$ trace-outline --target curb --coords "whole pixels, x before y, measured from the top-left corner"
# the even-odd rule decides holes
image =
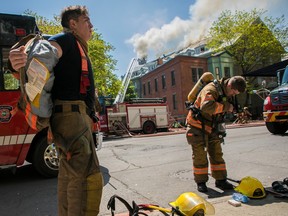
[[[226,125],[226,128],[229,129],[238,128],[249,127],[264,126],[265,126],[265,122],[263,121],[253,121],[255,122],[251,122],[246,124],[230,124]]]
[[[157,136],[170,135],[181,134],[186,133],[186,128],[171,128],[170,127],[169,132],[160,132],[152,134],[141,134],[133,135],[132,137],[136,138]],[[236,124],[230,123],[232,124],[226,124],[226,128],[229,129],[239,128],[252,127],[261,126],[265,126],[265,122],[263,121],[254,121],[244,124]]]

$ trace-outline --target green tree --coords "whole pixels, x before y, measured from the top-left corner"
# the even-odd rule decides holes
[[[253,71],[259,67],[263,67],[279,61],[282,54],[286,53],[288,46],[288,28],[283,14],[280,18],[274,18],[265,16],[263,19],[259,19],[266,13],[262,10],[253,9],[251,12],[237,11],[233,14],[228,10],[223,11],[218,18],[212,25],[209,32],[209,38],[207,46],[216,52],[225,51],[230,54],[236,65],[239,65],[243,74]]]
[[[94,73],[94,81],[98,91],[98,96],[110,96],[115,97],[117,94],[121,86],[121,82],[118,78],[113,72],[115,70],[115,66],[117,62],[109,53],[114,50],[114,47],[110,44],[104,41],[101,34],[95,31],[94,31],[91,39],[89,42],[89,55],[93,69]],[[52,20],[50,20],[33,12],[27,9],[24,13],[29,15],[34,16],[37,24],[40,30],[44,34],[52,35],[62,32],[62,27],[60,21],[60,16],[54,16]]]
[[[63,28],[62,29],[60,18],[59,16],[54,15],[52,20],[50,20],[42,16],[41,16],[34,12],[30,10],[25,10],[24,14],[26,14],[35,17],[36,22],[38,27],[43,34],[46,34],[53,35],[61,32]]]
[[[89,42],[89,55],[93,66],[94,76],[95,82],[98,90],[98,94],[104,96],[109,96],[116,97],[117,94],[121,86],[121,80],[112,72],[115,70],[116,60],[108,53],[115,48],[111,44],[107,43],[103,40],[101,35],[95,32],[94,31],[92,38]]]
[[[124,101],[128,101],[133,98],[136,98],[137,96],[135,89],[135,87],[132,82],[133,81],[130,81],[125,95]]]

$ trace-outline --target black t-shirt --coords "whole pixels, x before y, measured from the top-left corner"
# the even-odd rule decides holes
[[[72,101],[75,100],[84,100],[86,104],[91,110],[94,109],[95,101],[95,88],[94,84],[93,73],[90,60],[88,58],[88,66],[90,85],[86,95],[80,94],[80,82],[82,69],[81,60],[81,55],[79,49],[77,45],[76,38],[70,33],[61,33],[56,35],[49,38],[49,41],[54,41],[58,43],[62,49],[62,55],[57,64],[54,68],[55,79],[52,91],[52,97],[55,101],[55,99]]]

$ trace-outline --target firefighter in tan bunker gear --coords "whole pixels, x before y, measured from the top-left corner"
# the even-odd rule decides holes
[[[227,172],[222,150],[221,144],[225,135],[225,129],[223,134],[224,118],[225,113],[233,111],[232,98],[236,95],[245,91],[246,86],[246,82],[244,78],[240,76],[236,76],[229,78],[224,78],[219,81],[210,82],[200,91],[194,103],[190,109],[186,119],[187,127],[186,136],[188,144],[190,144],[192,148],[192,155],[194,179],[197,184],[197,190],[200,192],[207,192],[208,190],[206,184],[208,180],[208,163],[207,152],[209,155],[210,166],[212,177],[216,180],[215,183],[216,187],[225,190],[233,189],[233,185],[227,181]]]
[[[91,130],[93,119],[95,123],[95,90],[93,74],[91,63],[88,56],[88,48],[87,41],[91,38],[93,25],[91,23],[88,15],[88,11],[85,6],[69,6],[62,11],[61,16],[61,23],[63,27],[63,33],[52,36],[49,40],[52,45],[57,49],[59,60],[54,69],[55,79],[52,91],[52,98],[54,102],[54,109],[50,121],[54,142],[57,148],[60,161],[58,179],[58,216],[94,216],[99,214],[99,208],[102,194],[103,180],[98,159],[96,153]],[[24,66],[27,60],[27,54],[24,53],[24,47],[20,47],[19,49],[11,50],[9,56],[13,69],[18,70]]]

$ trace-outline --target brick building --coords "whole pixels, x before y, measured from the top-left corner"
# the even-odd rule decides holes
[[[184,104],[187,99],[187,96],[191,89],[195,84],[201,75],[208,69],[207,58],[202,58],[190,56],[179,55],[164,63],[162,59],[158,59],[156,68],[152,71],[142,76],[141,77],[138,84],[138,90],[140,86],[141,97],[146,98],[163,98],[167,103],[169,107],[170,112],[173,117],[177,117],[182,123],[187,115],[187,111]]]

